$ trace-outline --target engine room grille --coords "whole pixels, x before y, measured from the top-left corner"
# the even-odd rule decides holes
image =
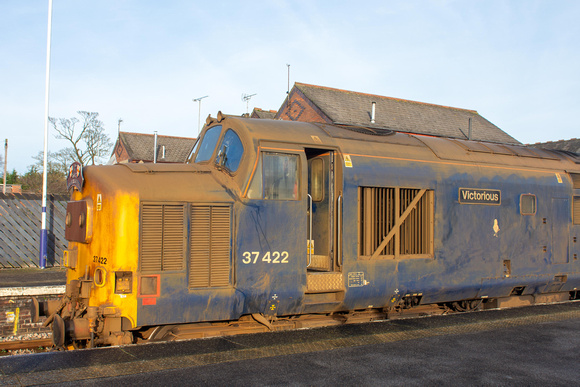
[[[410,258],[427,258],[433,256],[433,211],[434,205],[433,190],[393,187],[360,187],[359,192],[359,255],[361,259]]]
[[[573,183],[573,188],[576,189],[580,189],[580,174],[576,173],[570,173],[571,178]]]
[[[202,206],[192,205],[191,212],[190,257],[189,280],[189,288],[212,287],[227,286],[231,284],[231,216],[231,206]]]
[[[152,204],[143,204],[141,211],[141,233],[140,260],[141,270],[145,272],[181,270],[183,267],[185,252],[185,242],[184,205]]]

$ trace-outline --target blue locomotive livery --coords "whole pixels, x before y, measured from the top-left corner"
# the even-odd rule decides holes
[[[66,233],[69,245],[64,258],[68,271],[67,291],[61,302],[43,306],[53,327],[55,345],[93,346],[335,324],[386,318],[405,310],[461,311],[576,299],[580,282],[580,156],[573,154],[509,145],[396,133],[387,130],[309,123],[225,117],[209,118],[189,160],[183,164],[132,164],[85,167],[83,186],[73,192],[67,208]]]

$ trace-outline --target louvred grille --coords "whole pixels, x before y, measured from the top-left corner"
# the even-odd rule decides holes
[[[185,248],[184,205],[169,205],[145,204],[142,206],[141,219],[141,270],[145,272],[152,272],[178,270],[182,270],[185,253]]]
[[[228,286],[231,282],[231,224],[231,206],[191,206],[191,213],[190,257],[189,282],[189,288]]]

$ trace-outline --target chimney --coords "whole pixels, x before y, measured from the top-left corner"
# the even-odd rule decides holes
[[[371,123],[373,124],[375,123],[376,107],[376,102],[372,102],[371,115]]]
[[[472,119],[470,116],[468,123],[468,140],[472,140]]]

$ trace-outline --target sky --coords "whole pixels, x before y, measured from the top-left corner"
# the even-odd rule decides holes
[[[115,0],[53,0],[49,101],[49,116],[59,118],[78,117],[77,111],[98,112],[107,134],[115,142],[119,125],[122,131],[187,137],[197,137],[198,120],[221,111],[227,114],[244,114],[247,108],[241,96],[255,94],[249,101],[249,109],[279,110],[288,88],[288,63],[291,83],[298,82],[474,110],[524,144],[580,137],[580,22],[580,1],[571,0],[413,0],[352,1],[280,0],[257,1]],[[44,145],[45,87],[48,11],[48,0],[0,0],[0,140],[8,139],[8,170],[24,174]],[[51,131],[47,142],[52,153],[68,146]],[[192,99],[207,96],[200,104]]]

